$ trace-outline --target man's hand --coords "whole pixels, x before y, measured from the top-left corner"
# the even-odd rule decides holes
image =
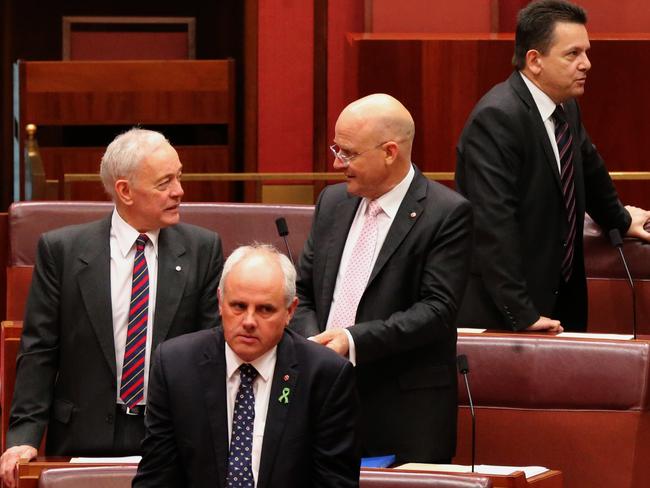
[[[21,445],[12,447],[6,450],[0,458],[0,478],[2,479],[3,485],[10,488],[14,488],[15,484],[15,468],[19,460],[29,460],[35,458],[37,455],[37,449],[28,445]]]
[[[525,329],[527,331],[541,331],[558,333],[563,332],[564,328],[561,325],[560,321],[549,318],[548,317],[540,316],[540,318],[532,325]]]
[[[640,208],[632,206],[627,206],[625,207],[628,211],[632,219],[630,226],[626,234],[626,236],[639,238],[644,240],[650,242],[650,232],[646,231],[644,227],[646,223],[650,220],[650,212]]]
[[[349,347],[349,343],[347,335],[343,329],[339,328],[331,328],[333,329],[328,329],[318,335],[310,337],[310,339],[323,345],[333,350],[344,357],[348,357]]]

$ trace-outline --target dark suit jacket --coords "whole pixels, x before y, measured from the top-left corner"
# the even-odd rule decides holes
[[[63,228],[44,234],[39,241],[36,264],[27,304],[20,350],[18,357],[16,384],[7,439],[8,446],[27,444],[38,447],[46,426],[48,427],[46,452],[50,455],[108,455],[113,442],[116,402],[116,365],[111,304],[110,275],[110,217],[87,224]],[[216,290],[223,263],[220,239],[214,232],[186,224],[178,224],[161,230],[159,235],[157,295],[153,327],[153,349],[165,339],[189,332],[211,327],[219,322]]]
[[[439,184],[428,180],[416,168],[416,175],[399,209],[380,252],[357,311],[356,324],[348,329],[354,339],[357,358],[357,379],[362,405],[362,443],[365,455],[397,454],[401,460],[425,462],[451,458],[455,451],[457,402],[456,347],[455,319],[469,271],[472,217],[470,204],[463,197]],[[315,335],[325,329],[329,313],[340,261],[350,227],[361,199],[347,194],[345,183],[326,187],[320,195],[311,232],[300,259],[298,287],[299,306],[290,326],[305,336]]]
[[[358,400],[355,392],[354,371],[349,363],[332,352],[287,330],[279,343],[263,439],[257,488],[358,487],[360,458],[356,441],[356,423],[358,415]],[[147,434],[143,443],[144,454],[132,487],[225,488],[229,445],[227,416],[225,343],[222,328],[187,335],[164,343],[156,352],[153,363],[146,420]],[[289,388],[288,403],[279,402],[284,388]]]
[[[459,326],[523,329],[535,322],[540,315],[551,316],[555,306],[561,278],[560,270],[568,227],[558,168],[548,136],[536,105],[520,74],[515,71],[507,81],[497,85],[481,99],[470,115],[457,146],[456,182],[459,191],[473,203],[475,217],[474,256],[470,280],[458,320]],[[564,107],[573,137],[577,228],[573,266],[574,280],[580,289],[575,295],[576,314],[582,316],[586,328],[586,289],[582,240],[585,210],[605,229],[619,228],[623,234],[631,224],[629,214],[621,204],[602,160],[581,123],[579,108],[575,100],[569,100]]]

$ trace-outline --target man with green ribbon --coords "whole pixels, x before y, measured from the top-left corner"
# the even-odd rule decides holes
[[[358,401],[353,367],[347,360],[286,328],[297,306],[295,278],[297,273],[288,258],[271,246],[255,245],[237,248],[225,263],[218,291],[222,327],[168,341],[158,348],[153,359],[145,424],[144,455],[133,483],[133,487],[187,487],[210,486],[303,488],[312,487],[353,488],[359,485],[360,452],[357,439]]]

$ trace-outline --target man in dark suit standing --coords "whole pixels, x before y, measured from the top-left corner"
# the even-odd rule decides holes
[[[134,488],[155,487],[181,488],[216,487],[298,488],[321,487],[341,488],[358,487],[360,460],[356,438],[358,410],[353,367],[337,355],[285,329],[296,308],[295,270],[289,259],[269,245],[239,247],[226,261],[219,287],[219,302],[223,327],[182,336],[162,344],[155,352],[146,420],[147,434],[143,443],[144,455],[133,483]]]
[[[362,407],[361,438],[364,456],[396,454],[400,460],[426,462],[449,461],[455,452],[457,406],[456,345],[455,318],[467,280],[471,250],[471,205],[460,195],[424,177],[410,161],[415,127],[411,115],[399,101],[385,94],[374,94],[356,101],[343,110],[336,123],[333,150],[335,168],[345,173],[346,183],[329,186],[320,194],[311,231],[300,261],[298,287],[299,306],[291,326],[307,337],[334,350],[355,364]]]
[[[126,455],[139,453],[144,431],[144,408],[146,404],[150,352],[164,339],[218,325],[217,285],[223,263],[220,239],[215,233],[198,227],[179,223],[179,206],[183,192],[180,181],[182,166],[176,152],[162,134],[142,129],[132,129],[116,138],[108,147],[101,161],[101,182],[116,204],[112,214],[99,221],[60,229],[44,234],[39,241],[36,264],[26,310],[7,443],[9,447],[0,460],[0,473],[7,484],[13,487],[13,470],[18,458],[34,458],[47,426],[46,454],[51,455]]]
[[[480,100],[469,117],[457,147],[456,181],[459,191],[473,203],[475,219],[472,273],[458,319],[458,325],[520,330],[585,331],[587,323],[587,295],[583,253],[583,219],[586,211],[604,230],[619,229],[621,233],[649,240],[650,236],[643,227],[650,214],[642,209],[622,206],[603,161],[582,125],[576,97],[582,95],[591,64],[587,56],[590,46],[586,27],[586,14],[580,7],[561,0],[543,0],[529,5],[519,13],[513,62],[516,70],[507,81],[497,85]]]

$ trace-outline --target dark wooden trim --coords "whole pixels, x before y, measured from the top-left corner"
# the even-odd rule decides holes
[[[12,91],[12,57],[13,44],[12,40],[13,26],[13,18],[12,1],[1,2],[0,15],[1,23],[0,30],[2,34],[0,38],[0,71],[1,75],[0,86],[0,134],[0,210],[6,210],[13,199],[13,114]]]
[[[187,28],[188,44],[188,59],[196,59],[196,19],[193,17],[150,17],[128,16],[64,16],[62,19],[62,60],[70,60],[70,37],[75,25],[86,24],[110,25],[121,24],[128,25],[139,24],[144,25],[149,24],[172,25],[183,25]]]
[[[328,35],[328,12],[329,0],[314,0],[314,26],[313,31],[314,37],[313,76],[313,172],[323,172],[327,170],[328,162]],[[319,193],[323,186],[322,184],[316,184],[315,193]]]
[[[244,117],[244,172],[258,172],[258,82],[259,0],[245,0],[244,23]],[[257,202],[261,200],[261,185],[257,183],[245,183],[244,188],[244,202]]]

